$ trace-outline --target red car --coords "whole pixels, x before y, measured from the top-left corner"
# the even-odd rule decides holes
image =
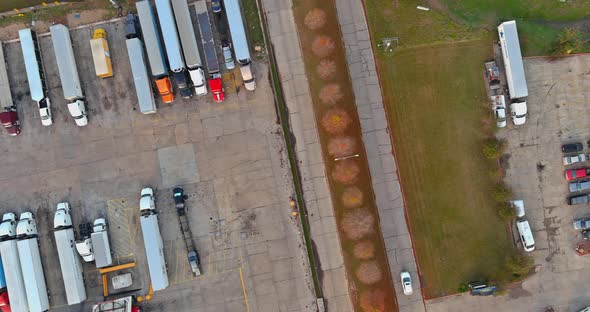
[[[590,174],[590,168],[583,168],[579,169],[575,169],[567,170],[565,172],[565,177],[567,181],[570,181],[586,177]]]

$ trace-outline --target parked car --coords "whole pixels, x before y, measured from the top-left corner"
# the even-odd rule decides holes
[[[222,50],[224,58],[225,67],[229,70],[233,69],[235,68],[235,64],[232,55],[231,48],[231,44],[226,40],[222,40]]]
[[[583,231],[582,232],[582,237],[585,241],[586,240],[590,239],[590,230],[585,230]]]
[[[403,290],[404,294],[406,295],[410,295],[413,293],[412,282],[411,277],[409,272],[405,271],[404,271],[400,274]]]
[[[494,95],[496,96],[491,96],[492,108],[497,124],[496,124],[498,128],[502,128],[506,127],[507,123],[507,119],[506,110],[505,100],[503,95]]]
[[[580,312],[590,312],[590,306],[587,307],[579,311]]]
[[[580,181],[570,182],[569,185],[569,191],[572,192],[577,192],[586,190],[590,189],[590,180],[586,180],[588,181]]]
[[[590,218],[584,218],[582,219],[578,219],[573,221],[573,225],[574,229],[579,230],[585,230],[590,229]]]
[[[563,159],[563,164],[567,166],[567,165],[571,165],[577,163],[586,161],[586,155],[582,153],[581,154],[570,156],[564,156]]]
[[[568,205],[573,205],[589,203],[590,201],[590,195],[588,194],[584,194],[582,195],[578,195],[572,196],[568,198]]]
[[[211,2],[212,10],[214,13],[218,13],[222,11],[222,9],[221,0],[212,0]]]
[[[565,177],[567,181],[571,181],[577,179],[587,177],[589,174],[590,168],[582,168],[580,169],[574,169],[566,170],[565,173]]]
[[[573,143],[563,144],[561,147],[562,152],[565,153],[570,153],[579,152],[583,150],[583,144],[578,142],[579,143]]]

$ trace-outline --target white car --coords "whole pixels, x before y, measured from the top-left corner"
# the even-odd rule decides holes
[[[403,290],[404,294],[406,295],[410,295],[413,293],[412,282],[411,277],[409,272],[405,271],[404,271],[400,274]]]
[[[526,122],[527,109],[527,105],[526,102],[515,102],[510,105],[511,116],[512,118],[513,124],[517,126],[524,125]]]
[[[563,159],[563,164],[567,166],[567,165],[571,165],[576,163],[585,162],[586,160],[586,155],[582,153],[578,155],[568,156],[564,156]]]
[[[225,67],[229,70],[230,70],[235,68],[235,64],[233,58],[231,50],[231,45],[227,40],[223,40],[222,43],[222,50],[224,58]]]
[[[492,107],[493,112],[497,122],[497,126],[498,128],[502,128],[506,127],[507,123],[507,119],[506,110],[505,100],[503,95],[496,95],[498,96],[493,96],[491,97]]]

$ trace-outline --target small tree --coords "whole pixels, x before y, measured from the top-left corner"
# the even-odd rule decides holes
[[[467,292],[469,289],[468,285],[465,283],[461,283],[458,288],[458,292],[461,293]]]
[[[565,28],[558,36],[554,49],[553,54],[558,55],[570,54],[578,51],[582,48],[583,44],[582,36],[580,31],[576,29],[572,28]]]
[[[498,213],[501,219],[504,220],[511,220],[515,218],[516,216],[516,211],[513,206],[509,203],[507,202],[503,202],[505,203],[500,204],[498,208]]]
[[[532,257],[521,252],[513,255],[508,258],[506,262],[506,266],[509,271],[516,277],[520,277],[527,274],[533,269],[534,261]]]
[[[492,196],[494,200],[500,203],[502,203],[507,202],[509,198],[511,198],[513,194],[510,188],[504,184],[502,183],[498,183],[500,184],[497,184],[492,193]]]
[[[488,159],[495,160],[501,157],[504,152],[504,142],[500,140],[493,138],[489,139],[487,139],[484,143],[482,150],[483,155]]]

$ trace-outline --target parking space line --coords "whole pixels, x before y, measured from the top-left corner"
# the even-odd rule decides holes
[[[248,298],[243,276],[242,269],[243,268],[239,267],[239,274],[242,288],[243,292],[244,300],[246,307],[246,311],[248,312],[250,311],[249,306]]]

